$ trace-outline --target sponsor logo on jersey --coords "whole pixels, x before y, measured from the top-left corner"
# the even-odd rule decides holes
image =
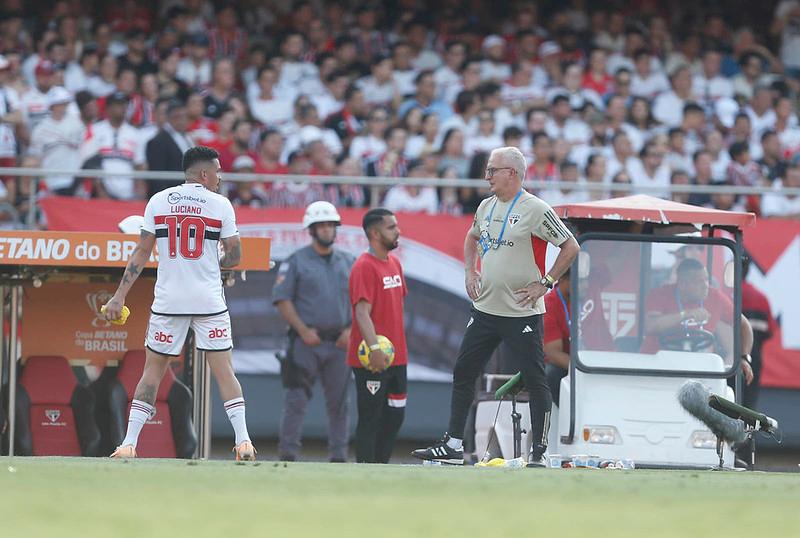
[[[181,195],[177,192],[173,192],[168,195],[167,199],[169,204],[173,205],[179,203],[181,199]]]
[[[177,192],[173,192],[168,195],[167,200],[170,205],[174,205],[180,203],[181,201],[186,202],[194,202],[204,204],[208,201],[204,198],[188,195],[182,195]]]
[[[402,281],[400,275],[396,275],[392,276],[384,276],[383,279],[384,290],[400,287],[402,287]]]
[[[173,335],[165,333],[161,331],[157,331],[153,337],[155,341],[162,343],[173,343]]]
[[[208,336],[210,339],[221,338],[226,338],[228,337],[228,333],[227,328],[223,329],[217,328],[212,328],[209,332]]]

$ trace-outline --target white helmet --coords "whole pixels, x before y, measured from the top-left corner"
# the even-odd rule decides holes
[[[130,215],[118,223],[118,227],[121,232],[127,234],[133,234],[138,235],[145,222],[143,216],[139,215]]]
[[[303,219],[303,228],[308,228],[311,224],[326,222],[335,222],[337,225],[341,223],[341,218],[333,204],[326,201],[317,201],[310,204],[306,209]]]

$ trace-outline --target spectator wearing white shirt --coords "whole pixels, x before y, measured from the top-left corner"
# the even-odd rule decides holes
[[[482,45],[482,52],[484,56],[481,71],[481,79],[485,81],[489,80],[500,83],[508,79],[511,75],[511,70],[509,65],[505,61],[505,41],[501,36],[492,34],[484,38]]]
[[[583,69],[579,64],[573,63],[566,67],[563,78],[563,85],[551,88],[547,93],[547,100],[552,101],[556,95],[564,95],[568,97],[570,105],[573,110],[582,110],[586,104],[591,104],[598,110],[605,110],[605,104],[599,94],[591,89],[582,87],[583,77]]]
[[[722,55],[721,51],[714,49],[708,49],[703,53],[702,66],[702,71],[694,76],[692,90],[695,98],[709,110],[719,98],[728,98],[733,97],[733,86],[730,80],[720,74]]]
[[[712,176],[714,180],[724,180],[727,174],[727,170],[731,160],[730,156],[725,146],[724,139],[721,132],[717,129],[713,129],[705,134],[704,139],[704,147],[711,157],[712,163]]]
[[[259,70],[257,81],[259,86],[259,94],[248,100],[250,111],[252,116],[263,125],[269,128],[281,130],[293,119],[293,108],[291,102],[279,99],[274,93],[274,88],[277,82],[277,73],[270,65],[266,65]]]
[[[401,183],[392,187],[387,193],[382,206],[394,212],[418,213],[435,214],[438,212],[439,201],[436,189],[432,187],[422,187],[404,184],[401,179]],[[423,163],[419,161],[410,164],[409,177],[422,178],[428,176]]]
[[[342,111],[345,101],[345,97],[350,86],[350,79],[346,71],[337,69],[327,75],[324,82],[324,91],[317,95],[311,97],[311,101],[316,107],[320,117],[325,121],[331,116]],[[365,93],[361,90],[362,95]],[[366,102],[366,96],[364,98]]]
[[[145,149],[139,131],[124,120],[129,99],[127,95],[121,92],[116,92],[108,97],[106,104],[106,113],[107,119],[92,125],[90,133],[81,146],[81,156],[84,162],[84,167],[95,167],[105,171],[125,173],[145,169]],[[137,181],[132,178],[123,176],[103,177],[96,185],[98,197],[124,200],[143,199],[146,187],[141,180]]]
[[[682,171],[689,173],[693,173],[693,166],[691,156],[693,152],[687,151],[686,138],[686,132],[680,127],[670,128],[668,135],[669,152],[665,155],[665,161],[671,172]]]
[[[100,62],[100,58],[96,44],[88,44],[84,46],[78,61],[70,62],[67,66],[64,73],[64,87],[73,94],[88,88],[90,77],[96,73],[99,68]]]
[[[774,192],[764,195],[761,204],[761,212],[764,217],[780,217],[785,218],[800,219],[800,196],[794,195],[788,195],[781,192],[784,187],[793,188],[800,188],[800,166],[796,165],[787,168],[783,180],[777,179],[773,184]]]
[[[290,31],[282,38],[280,46],[280,51],[282,59],[282,64],[279,75],[279,81],[278,85],[282,87],[300,87],[305,79],[310,79],[317,78],[317,69],[315,65],[302,59],[305,46],[305,38],[303,34],[298,31]]]
[[[396,107],[402,98],[393,77],[393,64],[392,59],[388,56],[382,55],[378,55],[373,58],[371,66],[371,75],[358,80],[358,84],[364,93],[365,99],[368,104],[386,107]]]
[[[477,152],[485,152],[489,153],[493,150],[503,145],[503,141],[501,136],[496,134],[494,117],[491,110],[487,109],[483,109],[478,114],[478,132],[466,140],[465,147],[465,154],[468,158],[472,158]]]
[[[407,97],[415,92],[415,82],[418,72],[412,65],[412,50],[410,44],[406,41],[399,41],[391,47],[391,55],[393,63],[393,79],[397,86],[399,92],[403,97]]]
[[[631,88],[631,93],[636,96],[644,97],[648,99],[652,99],[658,95],[669,90],[670,86],[669,82],[663,72],[652,70],[652,60],[653,56],[648,49],[643,48],[636,51],[633,56],[634,62],[634,71],[632,75]]]
[[[208,86],[211,82],[212,70],[212,63],[209,57],[209,39],[206,34],[199,33],[189,36],[187,49],[188,55],[179,62],[176,77],[184,82],[189,86],[193,88],[203,88]]]
[[[421,132],[409,138],[405,148],[406,157],[410,159],[417,159],[429,154],[435,153],[439,149],[441,142],[439,139],[440,125],[438,117],[435,113],[422,114],[421,125]],[[413,109],[418,111],[420,109]]]
[[[107,54],[100,62],[98,73],[90,76],[87,85],[87,90],[91,92],[96,98],[105,97],[114,92],[116,88],[116,79],[118,67],[118,61],[113,55]]]
[[[415,17],[406,23],[404,29],[405,38],[411,47],[412,63],[413,67],[418,71],[431,70],[438,68],[441,64],[441,60],[438,53],[433,48],[433,43],[427,21],[420,17]]]
[[[658,95],[653,102],[652,111],[654,118],[668,127],[676,127],[681,124],[684,105],[692,99],[692,78],[690,69],[687,65],[683,64],[675,68],[670,77],[671,89]]]
[[[611,142],[611,147],[607,150],[606,157],[606,169],[605,182],[610,183],[613,176],[622,170],[628,171],[630,164],[635,160],[633,147],[629,138],[624,131],[617,131],[613,136]]]
[[[386,151],[385,133],[389,125],[389,116],[387,110],[378,107],[370,112],[367,119],[366,133],[355,137],[353,139],[349,149],[349,157],[363,160],[365,161],[376,157],[382,154]]]
[[[670,185],[690,185],[691,183],[689,173],[682,169],[675,169],[671,172],[670,179]],[[672,192],[670,199],[675,202],[685,204],[689,203],[690,197],[690,193],[686,192]]]
[[[740,57],[739,62],[740,72],[732,78],[732,83],[734,95],[742,96],[749,101],[752,97],[757,86],[764,85],[768,85],[771,77],[765,75],[763,67],[764,59],[759,53],[752,51],[747,51]]]
[[[771,31],[775,35],[780,35],[780,58],[787,71],[788,75],[796,78],[800,77],[800,3],[796,0],[783,0],[777,5]]]
[[[565,204],[580,203],[589,201],[589,196],[587,191],[577,188],[569,188],[563,187],[559,188],[551,187],[540,192],[538,196],[552,207]],[[576,187],[586,182],[579,176],[578,165],[570,161],[563,161],[559,167],[561,182],[571,183]]]
[[[764,86],[759,86],[755,90],[748,106],[744,109],[750,119],[753,135],[760,138],[761,134],[765,131],[774,129],[777,118],[776,114],[773,108],[772,90],[768,87]]]
[[[505,106],[501,97],[501,89],[500,85],[492,81],[482,83],[478,88],[477,92],[480,98],[482,108],[490,110],[493,115],[495,123],[495,133],[501,135],[504,129],[511,125],[517,124],[518,120],[514,117],[509,109]],[[477,130],[477,119],[474,129]]]
[[[788,154],[792,154],[800,152],[800,128],[798,128],[798,121],[797,114],[795,113],[793,100],[787,96],[778,97],[775,104],[776,120],[774,130],[778,135],[783,151]]]
[[[20,99],[23,115],[28,126],[32,130],[40,122],[50,114],[50,109],[48,105],[47,93],[53,86],[56,73],[56,69],[53,63],[48,60],[44,60],[39,63],[35,69],[35,84],[22,94]]]
[[[80,168],[82,162],[79,150],[85,134],[86,128],[78,117],[67,113],[67,107],[73,100],[69,91],[57,85],[48,92],[48,103],[51,115],[43,120],[32,130],[29,154],[37,158],[41,167],[47,169],[61,169],[74,170]],[[62,195],[73,195],[74,176],[69,175],[58,176],[48,176],[43,179],[50,193]]]
[[[568,95],[558,94],[552,99],[551,106],[551,113],[545,124],[545,131],[551,139],[561,138],[573,145],[586,144],[591,137],[591,130],[586,123],[573,116]]]
[[[438,99],[447,101],[448,97],[452,95],[452,88],[459,86],[461,83],[461,74],[467,55],[466,45],[460,41],[453,40],[447,42],[445,46],[444,64],[434,71],[434,80],[436,84],[436,94]]]
[[[460,79],[459,84],[450,85],[443,100],[450,105],[453,106],[459,94],[463,91],[477,91],[481,83],[481,60],[477,57],[471,57],[466,60],[460,73]]]
[[[661,129],[660,125],[653,116],[649,101],[641,97],[637,97],[632,100],[630,107],[628,121],[623,127],[630,138],[635,150],[641,151],[644,144],[656,135]]]
[[[660,190],[659,187],[663,188],[669,186],[670,182],[670,170],[668,166],[664,161],[664,154],[653,140],[645,144],[640,153],[640,160],[633,161],[630,166],[629,172],[632,183],[636,188],[633,193],[642,194],[646,194],[667,199],[671,195],[667,189]],[[655,190],[643,189],[640,187],[655,187]]]
[[[509,80],[505,82],[501,85],[501,96],[504,104],[515,117],[520,117],[532,106],[541,105],[545,103],[544,96],[542,89],[532,84],[532,79],[533,67],[531,62],[527,60],[520,60],[512,65],[512,74]]]
[[[16,167],[17,142],[16,133],[17,128],[23,125],[24,121],[19,97],[16,91],[8,85],[10,74],[11,64],[4,56],[0,55],[0,166],[7,167]]]

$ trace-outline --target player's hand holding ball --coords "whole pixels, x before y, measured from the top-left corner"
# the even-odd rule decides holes
[[[106,319],[110,322],[117,325],[122,325],[126,322],[130,312],[129,308],[123,304],[123,301],[114,297],[107,303],[101,307],[101,313],[104,314]]]
[[[394,346],[388,338],[382,335],[377,336],[379,349],[370,349],[365,340],[361,340],[357,352],[359,360],[365,368],[373,372],[381,372],[387,369],[392,363],[394,359]]]

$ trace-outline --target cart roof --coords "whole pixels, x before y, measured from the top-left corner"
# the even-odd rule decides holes
[[[554,207],[555,212],[562,218],[625,221],[642,221],[663,224],[704,224],[716,226],[730,226],[741,228],[755,224],[755,215],[751,213],[726,211],[685,204],[645,195],[633,195],[613,199],[561,205]]]

